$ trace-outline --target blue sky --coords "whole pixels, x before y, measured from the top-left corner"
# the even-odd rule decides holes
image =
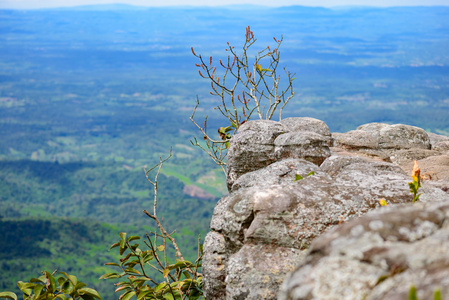
[[[18,8],[22,9],[71,6],[97,4],[120,3],[143,6],[168,6],[191,5],[201,5],[214,6],[236,4],[256,4],[268,6],[286,6],[293,5],[320,6],[329,7],[347,5],[355,5],[378,6],[384,7],[389,6],[412,6],[449,5],[449,0],[274,0],[196,0],[109,0],[0,0],[0,8]]]

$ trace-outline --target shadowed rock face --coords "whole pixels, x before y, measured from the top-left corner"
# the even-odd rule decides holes
[[[433,167],[432,158],[439,163],[449,160],[448,152],[443,146],[440,150],[431,148],[445,141],[443,137],[433,136],[431,140],[424,130],[411,126],[374,123],[361,126],[353,132],[332,135],[324,122],[310,118],[289,118],[281,122],[267,121],[253,121],[245,123],[231,140],[228,156],[228,174],[227,181],[230,194],[218,201],[211,223],[211,231],[205,238],[203,269],[206,299],[276,299],[280,286],[287,274],[299,265],[294,274],[300,274],[284,284],[283,299],[331,299],[333,283],[322,283],[330,291],[321,298],[312,293],[324,277],[311,278],[308,270],[321,266],[321,273],[338,271],[341,267],[350,274],[353,266],[361,269],[360,284],[348,289],[366,291],[364,276],[371,280],[382,272],[364,261],[344,261],[345,256],[327,257],[326,251],[319,251],[320,255],[307,251],[314,239],[326,232],[332,227],[341,228],[348,226],[370,211],[379,208],[379,199],[383,198],[388,202],[389,208],[382,207],[378,212],[390,212],[398,204],[407,203],[406,208],[413,209],[409,188],[411,164],[417,155],[428,161],[426,166],[430,171]],[[420,202],[427,203],[449,201],[447,174],[438,169],[438,174],[432,174],[435,180],[422,182]],[[391,212],[388,218],[396,225],[386,225],[379,230],[397,238],[398,243],[402,243],[405,235],[413,236],[414,230],[394,223],[395,213]],[[442,214],[421,214],[416,207],[415,220],[423,220],[408,226],[413,229],[420,222],[424,224],[420,232],[442,221]],[[303,283],[296,284],[297,278],[306,278],[305,284],[314,286],[304,292],[305,298],[296,298],[303,290]],[[334,249],[329,245],[319,249]],[[397,260],[396,256],[390,256],[391,261]]]

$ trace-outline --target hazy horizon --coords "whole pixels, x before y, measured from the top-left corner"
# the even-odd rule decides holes
[[[247,0],[243,2],[238,0],[221,0],[212,2],[205,0],[167,0],[163,2],[151,0],[123,0],[119,1],[103,0],[67,0],[62,3],[58,0],[0,0],[0,9],[36,9],[47,8],[72,7],[90,5],[115,4],[125,4],[129,5],[150,7],[169,6],[216,6],[239,5],[255,5],[275,7],[290,6],[297,5],[304,6],[327,7],[350,6],[366,6],[383,7],[406,6],[449,6],[448,0],[383,0],[373,1],[351,0],[280,0],[275,2],[267,0]]]

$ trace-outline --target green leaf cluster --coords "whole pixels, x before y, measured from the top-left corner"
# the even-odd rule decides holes
[[[32,300],[55,300],[59,299],[62,300],[71,299],[75,300],[78,299],[89,300],[102,299],[97,291],[91,288],[88,288],[85,283],[78,281],[76,276],[67,274],[66,272],[58,272],[63,276],[56,277],[51,273],[47,271],[42,271],[43,275],[38,278],[31,278],[29,282],[18,281],[18,288],[23,292],[23,299]],[[12,299],[17,300],[17,295],[11,292],[0,292],[0,298]]]
[[[419,200],[419,198],[422,193],[418,193],[418,191],[421,186],[420,181],[418,176],[413,176],[413,181],[408,183],[409,185],[410,191],[413,195],[413,199],[412,202],[414,203]]]
[[[147,246],[146,250],[139,248],[139,244],[131,242],[142,239],[137,236],[128,236],[123,232],[119,234],[120,238],[118,242],[113,244],[110,249],[117,248],[121,257],[118,263],[111,262],[105,264],[118,268],[119,272],[106,273],[99,278],[102,279],[113,279],[126,278],[127,280],[121,281],[115,284],[118,288],[114,292],[122,292],[120,299],[130,299],[136,295],[137,300],[164,299],[198,299],[203,296],[202,287],[202,275],[197,271],[201,267],[202,255],[202,247],[199,245],[198,257],[195,263],[185,260],[181,260],[177,259],[175,263],[169,264],[167,258],[166,239],[162,235],[163,244],[157,245],[157,237],[159,237],[156,233],[153,241],[148,234],[143,242]],[[165,281],[159,282],[149,274],[148,270],[156,270],[163,275]],[[162,255],[158,254],[162,251]]]
[[[304,177],[298,174],[295,174],[295,176],[294,181],[298,181],[304,179]],[[316,172],[312,171],[310,172],[305,176],[307,177],[315,175],[315,173]]]

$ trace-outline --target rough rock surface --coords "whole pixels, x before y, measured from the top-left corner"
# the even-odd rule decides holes
[[[378,140],[380,150],[381,149],[397,149],[397,150],[414,148],[425,149],[431,149],[430,139],[427,133],[423,129],[408,125],[399,124],[391,125],[380,123],[370,123],[358,127],[357,130],[365,131],[369,133]]]
[[[289,118],[281,122],[267,121],[253,121],[245,123],[231,141],[228,153],[228,172],[227,181],[230,194],[224,197],[217,203],[211,223],[211,231],[205,238],[203,269],[206,299],[276,299],[280,286],[286,275],[298,265],[305,264],[312,254],[305,251],[314,239],[340,223],[345,222],[344,227],[370,211],[380,207],[379,200],[383,197],[387,202],[390,208],[380,210],[385,212],[397,204],[412,202],[409,187],[411,166],[414,159],[419,159],[423,169],[431,175],[431,180],[423,181],[421,203],[444,203],[449,200],[449,157],[446,148],[436,146],[446,142],[445,137],[427,135],[424,130],[412,126],[375,123],[363,125],[351,132],[331,135],[325,122],[310,118]],[[284,292],[285,299],[302,299],[289,296],[291,288],[287,285]],[[370,278],[378,275],[374,271],[366,275]],[[368,271],[376,269],[371,266],[365,266]],[[341,256],[328,258],[342,260]],[[326,266],[326,260],[321,265]]]
[[[278,299],[292,299],[363,299],[370,300],[393,299],[407,299],[412,285],[416,287],[418,299],[433,299],[433,292],[439,288],[443,299],[449,299],[449,202],[433,205],[419,203],[379,209],[349,223],[337,226],[314,241],[306,258],[288,278],[284,283]]]
[[[286,126],[292,131],[296,132],[300,132],[309,131],[314,132],[324,137],[327,141],[330,147],[332,144],[332,134],[327,125],[323,121],[308,117],[304,117],[300,118],[287,118],[280,121],[280,123]]]
[[[239,134],[233,136],[228,152],[227,173],[227,179],[228,189],[230,190],[234,182],[243,174],[263,168],[281,159],[288,158],[302,158],[317,164],[321,164],[330,154],[329,145],[331,141],[329,128],[324,122],[310,118],[287,118],[282,123],[273,121],[261,120],[248,122],[242,125],[239,129]],[[302,131],[305,127],[308,131]]]

